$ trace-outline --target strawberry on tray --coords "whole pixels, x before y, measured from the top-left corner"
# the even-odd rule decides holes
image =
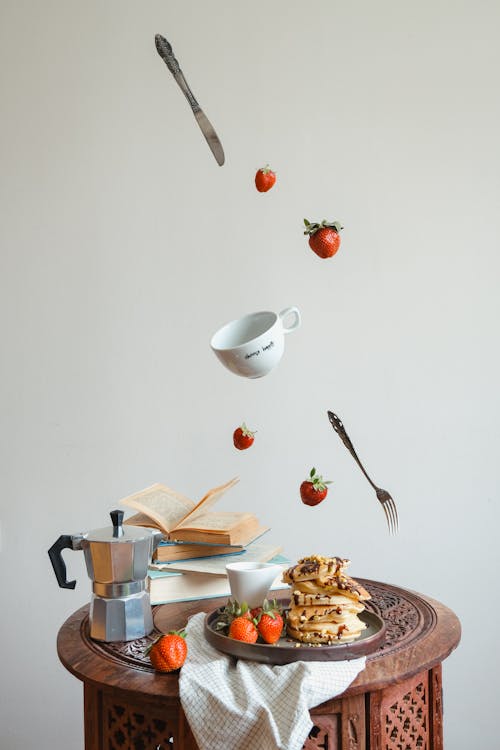
[[[367,625],[361,637],[354,642],[345,642],[332,645],[303,643],[287,635],[286,630],[287,615],[290,605],[289,597],[271,602],[264,601],[262,607],[249,610],[246,604],[229,600],[226,606],[208,613],[205,619],[204,632],[207,641],[217,650],[233,657],[273,665],[281,665],[299,661],[336,661],[355,658],[372,653],[378,649],[385,639],[385,623],[377,613],[368,609],[361,613],[360,617]]]
[[[276,643],[281,636],[284,623],[281,613],[281,607],[275,599],[271,604],[266,598],[261,606],[250,610],[244,601],[241,605],[232,599],[220,612],[214,627],[217,632],[222,632],[231,639],[247,643],[255,643],[259,638],[264,642],[269,644]]]

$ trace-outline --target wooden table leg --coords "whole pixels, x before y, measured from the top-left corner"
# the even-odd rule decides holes
[[[365,694],[355,696],[342,699],[342,727],[341,731],[342,741],[341,746],[342,750],[366,750],[366,705]]]
[[[314,725],[304,745],[302,750],[366,750],[366,709],[365,694],[360,694],[355,696],[338,699],[329,702],[318,708],[311,711],[311,717]]]
[[[96,688],[84,683],[84,722],[85,750],[102,750],[102,696],[101,691]]]
[[[430,722],[431,744],[431,750],[443,750],[444,745],[443,740],[443,705],[442,682],[442,667],[440,663],[439,665],[429,671],[430,708]]]

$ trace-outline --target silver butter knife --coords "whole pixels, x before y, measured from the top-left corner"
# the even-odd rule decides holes
[[[225,163],[225,157],[222,145],[212,125],[202,110],[193,94],[175,57],[171,46],[167,39],[159,34],[155,34],[155,43],[158,53],[165,63],[188,101],[198,124],[218,164],[221,166]]]

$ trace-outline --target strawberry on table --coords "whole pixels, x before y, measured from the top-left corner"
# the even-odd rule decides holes
[[[149,656],[152,664],[156,671],[163,672],[171,672],[180,669],[184,664],[187,654],[187,646],[185,638],[185,631],[172,631],[167,634],[161,636],[153,642],[146,652]]]
[[[254,643],[257,641],[259,633],[253,621],[244,616],[240,616],[232,620],[229,629],[229,637],[241,641],[248,643]]]
[[[252,431],[243,423],[233,432],[233,443],[235,447],[239,450],[244,450],[249,448],[253,444],[254,440],[254,436],[256,431]]]
[[[276,181],[276,175],[270,168],[268,164],[266,166],[258,170],[255,176],[255,183],[256,187],[259,192],[266,192],[271,189],[274,185]]]
[[[315,468],[313,467],[310,472],[308,479],[302,482],[300,486],[300,494],[303,503],[309,506],[315,506],[324,500],[328,492],[328,488],[327,485],[332,483],[329,481],[325,481],[322,476],[317,474]]]
[[[309,245],[314,252],[320,257],[324,259],[331,257],[337,252],[340,246],[341,242],[340,232],[343,228],[339,221],[327,222],[324,220],[320,223],[312,223],[304,218],[305,229],[304,234],[309,236]]]

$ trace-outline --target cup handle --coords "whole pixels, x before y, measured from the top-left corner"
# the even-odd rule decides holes
[[[284,334],[288,334],[299,327],[301,323],[301,317],[300,312],[297,307],[294,306],[283,309],[279,314],[279,317],[281,321]],[[284,325],[284,318],[289,315],[293,315],[294,319],[291,325],[287,326]]]

